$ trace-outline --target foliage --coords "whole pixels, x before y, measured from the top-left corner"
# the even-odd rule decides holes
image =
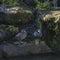
[[[18,0],[0,0],[0,5],[7,7],[15,6],[19,5]]]
[[[42,30],[42,22],[40,18],[40,16],[41,15],[37,14],[36,19],[36,23],[38,28]]]
[[[47,10],[51,9],[51,4],[49,0],[45,0],[44,2],[40,2],[39,0],[35,0],[36,4],[36,9],[41,10]]]
[[[35,10],[36,9],[38,10],[36,11],[45,10],[51,9],[51,6],[49,0],[45,0],[44,2],[40,2],[39,0],[35,0],[34,1],[36,4]],[[42,31],[42,20],[41,22],[39,11],[36,16],[36,21],[38,28],[40,28]]]
[[[19,32],[19,28],[12,25],[8,25],[8,26],[5,30],[9,31],[14,35]]]
[[[13,35],[19,32],[19,28],[14,26],[15,25],[7,25],[1,24],[0,26],[0,30],[3,30],[11,32]]]
[[[5,29],[7,26],[3,24],[0,25],[0,30],[5,30]]]
[[[59,17],[55,16],[51,18],[48,19],[50,20],[46,20],[45,23],[47,23],[47,28],[50,30],[54,31],[54,32],[51,33],[48,35],[50,37],[49,35],[54,36],[53,37],[53,39],[51,36],[51,39],[49,42],[51,41],[51,42],[50,46],[53,47],[55,47],[59,45],[60,43],[60,30],[59,25],[60,27],[59,23],[60,25],[60,21]],[[55,32],[55,34],[53,33]],[[46,32],[47,32],[47,31],[46,30]],[[54,35],[52,35],[52,34],[53,34]]]
[[[35,44],[38,45],[40,44],[40,39],[35,39]]]
[[[20,27],[20,24],[25,24],[30,23],[30,21],[34,20],[34,16],[32,12],[33,11],[25,10],[22,9],[22,11],[20,8],[19,10],[16,14],[12,13],[13,14],[7,14],[6,21],[9,25],[2,25],[4,24],[0,25],[0,30],[5,30],[9,31],[14,35],[19,32],[19,28],[15,26],[19,25]],[[43,18],[43,20],[44,18],[43,23],[47,23],[46,24],[45,28],[47,35],[45,33],[45,35],[48,41],[48,39],[49,39],[49,42],[51,47],[55,47],[59,45],[60,45],[60,17],[54,16],[54,17],[50,15],[48,15]],[[37,12],[39,13],[37,13],[35,17],[36,17],[36,20],[35,20],[37,24],[37,27],[41,29],[41,31],[43,27],[42,24],[42,20],[40,18],[40,14],[39,14],[40,10],[50,10],[52,8],[51,5],[51,4],[49,0],[44,0],[46,1],[42,2],[38,0],[34,0],[35,5],[36,3],[35,9],[37,9]],[[23,0],[0,0],[0,6],[11,7],[12,6],[16,6],[20,5],[21,2],[22,4]],[[40,40],[39,42],[39,39],[36,39],[35,42],[35,44],[39,44]],[[19,42],[15,42],[15,44],[19,44]],[[53,31],[51,34],[50,31]],[[41,37],[44,38],[44,37],[45,36]],[[51,38],[50,40],[49,38]],[[44,40],[46,40],[45,38]],[[31,4],[30,3],[30,5],[31,5]],[[44,31],[44,30],[43,29],[43,31]],[[38,11],[39,11],[39,12],[38,12]]]

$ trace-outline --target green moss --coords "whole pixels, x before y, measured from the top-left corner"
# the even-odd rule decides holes
[[[5,30],[9,31],[14,35],[19,32],[19,28],[11,25],[8,25],[8,26]]]
[[[38,45],[39,45],[41,40],[39,39],[35,39],[35,44]]]
[[[0,30],[5,30],[5,29],[7,26],[8,25],[1,24],[0,26]]]
[[[15,25],[23,23],[21,24],[23,24],[27,23],[33,20],[34,18],[34,16],[31,11],[27,10],[20,10],[15,14],[11,13],[13,14],[8,14],[7,17],[6,21],[7,23]]]

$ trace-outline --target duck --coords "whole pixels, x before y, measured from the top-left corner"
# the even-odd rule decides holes
[[[24,29],[22,29],[21,32],[17,33],[15,37],[15,39],[19,41],[23,41],[27,36],[27,31]]]
[[[42,37],[42,31],[40,29],[36,29],[38,30],[34,31],[33,35],[35,36],[33,37],[40,38]]]

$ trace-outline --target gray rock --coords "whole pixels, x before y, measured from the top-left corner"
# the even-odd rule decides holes
[[[51,48],[49,47],[47,46],[49,45],[45,45],[47,44],[43,41],[41,41],[39,46],[40,48],[40,53],[48,53],[52,52]]]
[[[2,48],[2,49],[6,55],[7,57],[11,57],[21,55],[27,55],[28,53],[27,49],[23,48],[25,47],[20,45],[20,46],[13,45],[8,43],[9,44],[4,44]]]
[[[6,36],[5,32],[4,31],[0,31],[0,41],[4,40]]]
[[[0,41],[6,41],[7,40],[11,37],[11,33],[7,31],[1,30],[0,33]]]
[[[19,56],[20,54],[20,56],[23,55],[27,55],[31,53],[32,54],[47,53],[49,53],[53,51],[45,44],[46,43],[42,41],[41,40],[40,45],[30,44],[17,45],[15,45],[7,43],[2,45],[2,50],[7,57]]]
[[[3,57],[3,53],[1,49],[1,45],[0,47],[0,58]]]
[[[7,13],[17,13],[17,12],[19,9],[19,7],[8,8],[4,7],[0,7],[0,12]]]
[[[29,49],[29,52],[33,54],[45,53],[49,53],[53,51],[46,45],[44,41],[42,41],[41,40],[40,45],[30,44],[27,45],[27,49]]]
[[[0,7],[0,12],[6,13],[5,12],[6,9],[4,7]]]

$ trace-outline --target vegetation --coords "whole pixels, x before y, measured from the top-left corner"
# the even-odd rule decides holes
[[[51,5],[50,1],[48,0],[43,1],[45,2],[41,2],[38,0],[34,0],[36,4],[36,9],[41,10],[50,10],[52,8]]]
[[[27,6],[32,7],[32,9],[36,9],[37,10],[37,14],[35,15],[33,14],[31,10],[29,10],[19,9],[16,14],[13,13],[5,15],[7,16],[6,19],[6,23],[9,25],[2,25],[4,24],[0,25],[0,30],[6,30],[12,32],[13,35],[19,32],[19,27],[15,27],[18,26],[22,25],[21,24],[25,25],[31,23],[29,22],[33,21],[31,22],[36,21],[37,26],[40,30],[41,28],[41,30],[43,33],[42,40],[46,41],[46,42],[49,46],[54,47],[58,46],[60,43],[60,39],[59,41],[60,37],[60,26],[59,28],[60,24],[60,15],[59,17],[57,16],[53,16],[49,15],[44,17],[44,18],[41,19],[40,16],[41,16],[40,13],[41,10],[48,10],[52,9],[51,4],[52,3],[48,1],[50,0],[44,0],[46,1],[42,2],[39,0],[31,0],[30,2],[34,1],[33,2],[33,4],[32,2],[33,6],[29,6],[29,4],[27,4],[26,3],[26,1],[22,0],[0,0],[0,6],[4,7],[2,6],[6,7],[19,6],[23,3],[23,6],[25,3]],[[35,39],[36,44],[39,44],[38,41],[39,43],[38,39],[39,41],[39,37],[36,41]],[[28,3],[30,1],[27,2]],[[35,16],[35,20],[34,18]]]
[[[60,30],[59,26],[60,22],[60,17],[58,16],[51,16],[47,15],[50,16],[45,19],[45,23],[48,25],[46,26],[48,30],[47,33],[49,38],[48,39],[47,43],[49,44],[50,44],[51,47],[55,47],[59,45],[60,41],[59,38],[60,40]],[[50,32],[52,33],[49,33]],[[46,38],[47,38],[47,37],[46,36]],[[48,42],[49,40],[49,43]]]
[[[0,6],[10,7],[14,6],[18,6],[22,4],[30,4],[32,3],[33,7],[37,7],[35,8],[41,10],[51,9],[51,2],[50,4],[49,0],[45,0],[43,3],[38,0],[30,0],[32,1],[25,0],[27,1],[21,0],[0,0]],[[28,3],[25,3],[26,2]],[[29,3],[29,2],[30,2],[31,3]],[[29,6],[30,5],[28,5],[28,6]]]
[[[12,25],[7,25],[9,26],[5,28],[5,30],[11,32],[12,34],[13,35],[14,35],[19,32],[19,28]]]
[[[15,6],[19,5],[18,0],[0,0],[0,5],[3,6],[8,7]]]

